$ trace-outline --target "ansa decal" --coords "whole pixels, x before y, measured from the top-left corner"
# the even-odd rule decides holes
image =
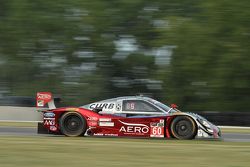
[[[55,124],[55,118],[44,118],[44,125],[54,126]]]
[[[125,133],[140,134],[145,134],[149,132],[149,126],[145,125],[146,124],[141,124],[129,123],[123,122],[119,120],[122,124],[127,125],[125,126],[121,126],[120,130],[118,131],[121,132]]]

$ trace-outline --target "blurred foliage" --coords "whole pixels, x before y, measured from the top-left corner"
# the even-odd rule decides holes
[[[178,0],[157,0],[153,1],[141,0],[111,0],[107,1],[99,0],[92,1],[82,0],[56,0],[52,1],[46,0],[0,0],[0,96],[11,95],[34,96],[37,91],[50,91],[56,94],[60,94],[68,104],[79,105],[111,97],[141,93],[147,93],[164,102],[177,103],[181,109],[189,111],[194,110],[249,111],[250,91],[250,58],[249,54],[250,48],[250,1],[242,0],[238,2],[232,0],[222,1],[209,0],[211,1],[190,0],[185,2]]]

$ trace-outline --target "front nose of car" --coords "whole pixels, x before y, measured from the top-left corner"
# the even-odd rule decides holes
[[[219,139],[217,138],[221,138],[221,132],[220,128],[219,128],[215,126],[214,125],[213,132],[213,137]]]

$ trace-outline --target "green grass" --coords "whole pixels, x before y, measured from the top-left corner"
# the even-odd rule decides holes
[[[8,122],[2,121],[4,122],[0,122],[0,126],[4,126],[17,127],[37,127],[37,122]]]
[[[111,138],[101,138],[81,137],[77,138],[61,137],[33,137],[29,136],[25,137],[14,137],[0,136],[0,167],[35,167],[58,166],[62,167],[66,166],[79,167],[92,167],[96,166],[109,167],[115,166],[124,167],[142,166],[143,167],[169,167],[190,167],[199,166],[203,167],[207,166],[211,167],[245,167],[249,166],[250,148],[250,143],[236,143],[217,141],[186,141],[164,140]]]
[[[250,133],[250,129],[238,128],[223,128],[221,129],[222,133]]]

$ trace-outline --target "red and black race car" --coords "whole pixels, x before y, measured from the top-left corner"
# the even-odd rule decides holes
[[[129,137],[161,138],[191,139],[198,138],[220,138],[221,136],[219,128],[201,116],[193,113],[186,113],[178,110],[175,105],[168,106],[151,98],[142,96],[128,96],[109,99],[89,104],[79,107],[73,107],[55,108],[54,101],[50,92],[37,92],[37,107],[44,107],[47,103],[50,109],[42,110],[43,116],[43,123],[38,124],[38,133],[47,133],[62,134],[68,136],[106,136]]]

